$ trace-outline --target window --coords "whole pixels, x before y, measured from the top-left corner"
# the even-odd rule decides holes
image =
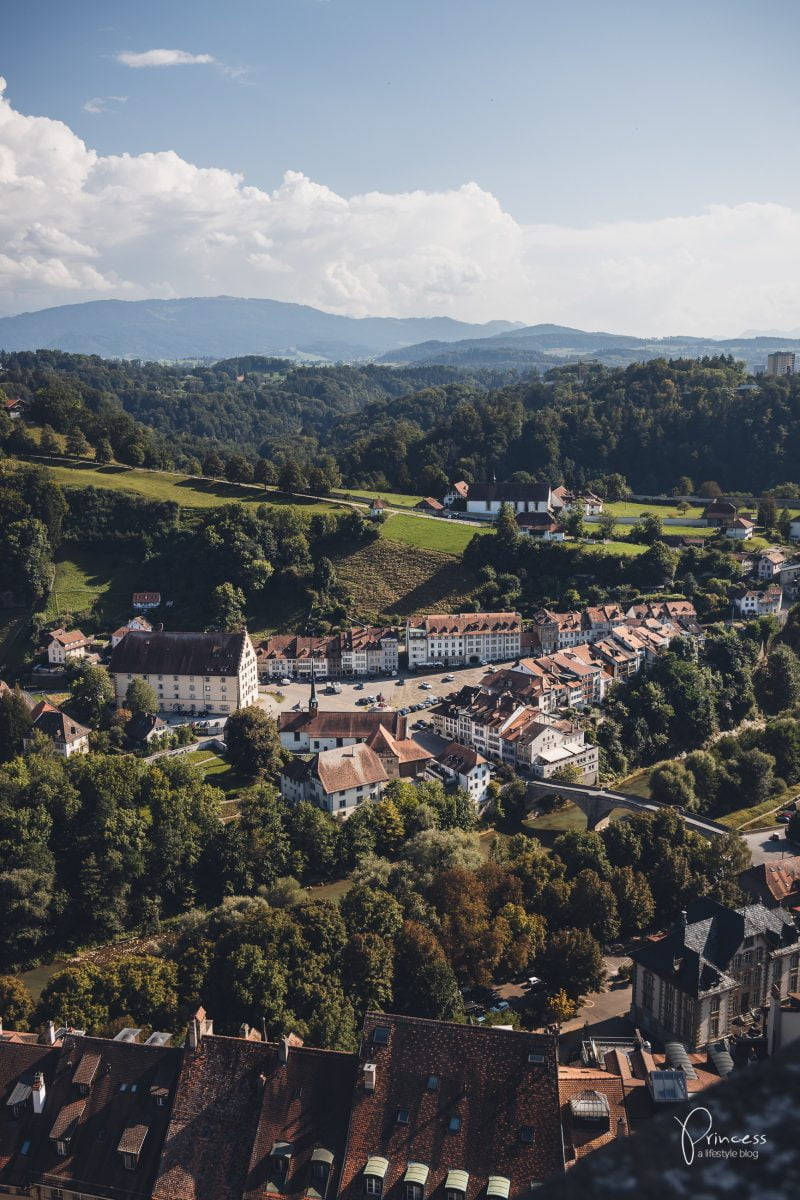
[[[397,1112],[396,1121],[398,1124],[407,1125],[409,1124],[410,1116],[408,1108],[400,1108]]]
[[[124,1168],[127,1170],[132,1171],[136,1169],[138,1162],[138,1156],[131,1153],[123,1153],[122,1155]]]
[[[364,1189],[365,1195],[373,1197],[380,1197],[382,1194],[383,1180],[376,1176],[366,1176]]]
[[[519,1139],[522,1144],[531,1145],[534,1140],[534,1130],[532,1126],[528,1125],[524,1125],[520,1128],[519,1135]]]
[[[56,1140],[56,1152],[59,1157],[66,1157],[68,1152],[69,1142],[65,1140]]]
[[[455,1114],[449,1118],[448,1128],[449,1132],[456,1132],[460,1131],[462,1122],[461,1115]]]
[[[434,1092],[438,1090],[439,1086],[439,1078],[435,1075],[430,1075],[427,1080],[426,1087],[427,1091]]]
[[[372,1041],[374,1045],[387,1045],[389,1038],[389,1027],[378,1026],[374,1028],[372,1035]]]
[[[790,968],[788,989],[791,993],[798,991],[798,975],[800,972],[800,954],[794,953],[791,957],[789,961]]]
[[[405,1185],[405,1200],[423,1200],[424,1190],[423,1186],[420,1183],[408,1182]]]

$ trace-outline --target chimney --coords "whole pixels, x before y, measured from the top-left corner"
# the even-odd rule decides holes
[[[56,1034],[55,1025],[52,1020],[48,1020],[46,1024],[44,1035],[44,1041],[46,1045],[54,1046],[56,1039]]]
[[[363,1068],[364,1086],[365,1091],[370,1092],[374,1092],[376,1085],[376,1063],[365,1063]]]
[[[687,909],[681,909],[679,917],[679,923],[680,927],[685,929],[687,925]]]
[[[204,1036],[213,1034],[213,1020],[206,1018],[206,1011],[201,1005],[193,1015],[189,1022],[188,1031],[188,1044],[191,1049],[197,1049],[201,1041]]]
[[[41,1072],[36,1072],[34,1076],[31,1092],[34,1113],[41,1114],[44,1108],[46,1096],[46,1091],[44,1077]]]
[[[246,1023],[242,1023],[240,1030],[240,1037],[247,1039],[250,1032],[250,1026]]]
[[[282,1064],[286,1064],[288,1060],[291,1043],[290,1036],[284,1035],[279,1042],[279,1062]]]

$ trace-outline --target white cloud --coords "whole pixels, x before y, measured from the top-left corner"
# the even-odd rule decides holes
[[[93,97],[86,101],[82,107],[83,111],[93,114],[102,114],[110,111],[114,111],[121,105],[127,103],[128,96],[106,96],[104,97]]]
[[[132,68],[165,67],[180,65],[214,64],[215,58],[209,54],[195,54],[179,49],[153,49],[142,52],[122,51],[117,54],[117,59],[125,65]]]
[[[252,186],[228,170],[196,167],[173,152],[101,156],[59,121],[22,115],[0,97],[0,310],[6,313],[101,297],[137,298],[229,294],[290,300],[354,315],[449,315],[475,321],[501,317],[642,334],[736,334],[744,328],[794,328],[800,306],[800,212],[768,202],[711,207],[693,216],[642,222],[621,221],[584,228],[517,222],[486,189],[473,182],[447,192],[366,193],[347,198],[293,170],[272,193]]]

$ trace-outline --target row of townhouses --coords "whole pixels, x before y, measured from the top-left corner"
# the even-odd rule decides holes
[[[264,681],[283,678],[310,678],[312,672],[317,679],[393,674],[397,671],[400,640],[396,628],[358,626],[349,630],[329,636],[311,637],[276,635],[263,640],[256,648],[259,677]]]
[[[536,647],[540,653],[545,654],[584,644],[590,644],[601,640],[620,629],[633,628],[644,622],[653,621],[672,624],[681,632],[700,633],[696,611],[692,603],[685,600],[668,600],[632,606],[626,609],[614,604],[588,607],[581,611],[559,612],[543,609],[535,613],[531,621],[531,629],[536,635]]]
[[[520,657],[523,628],[521,614],[510,612],[493,613],[436,614],[408,618],[406,629],[406,645],[409,669],[429,664],[439,664],[445,667],[485,663],[497,660],[505,661]]]

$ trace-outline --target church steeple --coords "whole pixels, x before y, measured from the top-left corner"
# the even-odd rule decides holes
[[[309,712],[315,714],[318,710],[318,701],[316,691],[316,687],[314,671],[314,660],[312,656],[311,663],[311,689],[309,705]]]

